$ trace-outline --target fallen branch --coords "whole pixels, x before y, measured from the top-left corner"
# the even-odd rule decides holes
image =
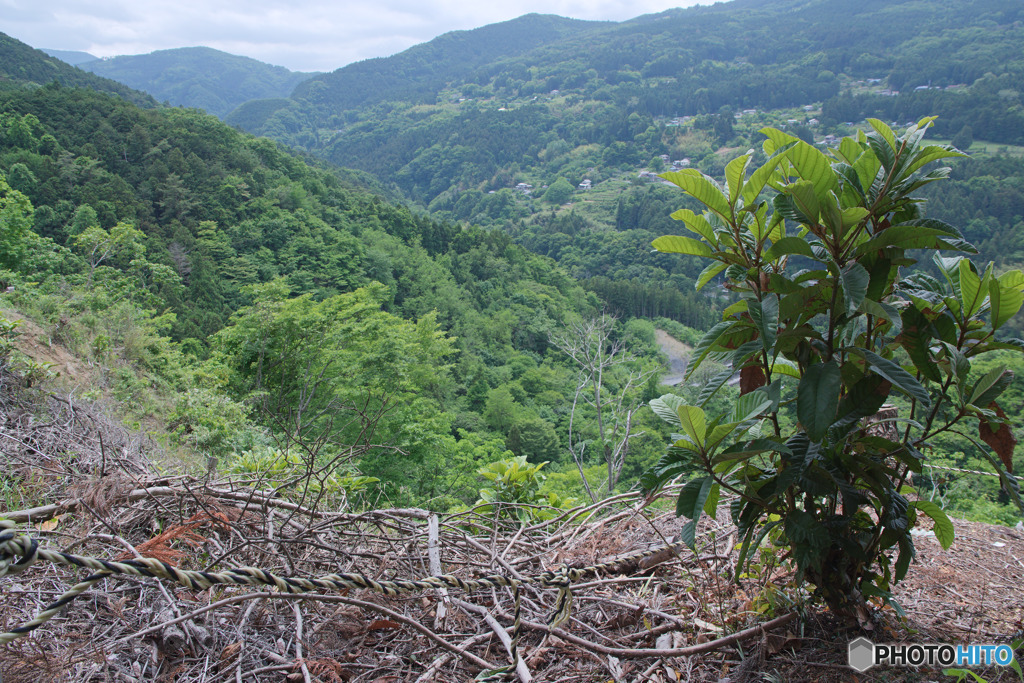
[[[166,627],[192,618],[220,607],[259,598],[291,600],[315,600],[321,602],[331,602],[342,603],[385,614],[392,620],[407,625],[447,650],[463,658],[484,670],[498,668],[494,665],[464,650],[449,642],[418,622],[384,606],[373,603],[344,596],[312,593],[298,594],[271,592],[259,592],[233,596],[210,604],[175,619],[152,626],[120,639],[119,643],[137,639]]]
[[[682,648],[654,649],[614,648],[597,644],[574,635],[559,628],[551,628],[543,624],[522,619],[521,622],[524,627],[550,634],[577,645],[591,652],[623,658],[638,659],[652,657],[683,657],[710,652],[762,633],[767,630],[786,624],[798,618],[798,613],[794,612],[769,621],[712,641]]]

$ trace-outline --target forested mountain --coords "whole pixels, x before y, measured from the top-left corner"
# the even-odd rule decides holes
[[[381,116],[370,109],[380,101],[391,105],[442,104],[466,98],[489,112],[511,104],[517,109],[556,90],[578,103],[591,103],[578,124],[580,141],[601,142],[601,136],[625,143],[620,121],[634,112],[642,117],[693,115],[748,108],[778,108],[828,100],[852,89],[852,82],[871,78],[900,93],[897,107],[923,106],[921,86],[930,87],[926,100],[946,122],[954,133],[963,122],[964,108],[988,108],[991,102],[978,103],[940,89],[954,85],[970,86],[990,73],[1004,92],[1020,85],[1023,65],[1020,53],[1022,7],[1013,0],[864,2],[853,6],[838,0],[816,0],[812,2],[747,0],[670,11],[616,24],[572,24],[576,31],[560,34],[532,29],[533,43],[518,40],[522,28],[555,18],[529,17],[460,34],[450,34],[386,59],[368,60],[310,80],[296,91],[313,129],[343,129],[335,139],[320,139],[324,154],[339,161],[370,163],[364,151],[352,147],[346,125]],[[540,115],[566,111],[559,98],[552,103],[543,100],[524,129],[534,156],[544,145],[537,135],[551,130],[556,121]],[[452,131],[460,127],[459,109],[442,111],[418,110],[413,120]],[[1011,143],[1019,131],[993,121],[994,131],[974,131],[981,138]],[[522,50],[474,50],[469,37],[487,33],[491,45],[510,44]],[[256,131],[268,123],[246,116],[236,122]],[[985,95],[996,83],[985,81],[974,95]],[[491,157],[502,140],[496,140],[485,152]],[[396,149],[409,150],[410,142],[403,139]]]
[[[655,182],[654,173],[690,165],[718,177],[730,155],[761,145],[760,128],[773,124],[820,142],[825,136],[848,134],[868,117],[880,117],[900,127],[927,115],[939,115],[932,134],[948,139],[968,128],[974,138],[1005,144],[1024,143],[1024,56],[1024,6],[1013,0],[863,2],[854,5],[836,0],[737,0],[709,6],[673,10],[620,23],[572,24],[573,31],[547,36],[533,47],[518,41],[522,22],[552,22],[552,17],[533,17],[443,37],[389,58],[370,60],[307,81],[289,98],[249,102],[227,118],[233,124],[307,150],[338,165],[365,170],[439,217],[503,229],[532,250],[557,258],[572,274],[620,302],[642,289],[660,299],[682,290],[689,299],[672,308],[672,316],[698,327],[706,322],[684,310],[708,310],[707,301],[690,297],[691,266],[639,258],[652,237],[672,231],[670,216],[680,197]],[[469,38],[486,30],[493,45],[512,44],[525,48],[521,54],[469,49]],[[1013,197],[994,231],[1010,235],[1016,228]],[[613,262],[600,255],[611,242],[628,246]],[[989,236],[976,234],[988,258]],[[624,306],[622,312],[640,313],[644,307]],[[946,203],[937,203],[934,215],[941,218]]]
[[[55,82],[68,86],[88,88],[101,92],[113,93],[141,107],[151,107],[157,104],[150,96],[117,82],[88,73],[67,64],[41,50],[37,50],[0,32],[0,88],[11,85],[34,84],[40,85]]]
[[[380,490],[396,503],[433,500],[441,507],[474,502],[477,496],[476,468],[511,454],[562,462],[576,368],[549,338],[600,311],[601,303],[548,258],[532,254],[503,233],[434,220],[369,193],[346,173],[312,166],[274,142],[246,135],[201,112],[176,108],[141,109],[112,95],[52,83],[0,90],[0,281],[13,289],[2,302],[35,319],[55,343],[64,344],[103,371],[89,393],[122,401],[130,418],[167,424],[178,443],[221,454],[242,469],[274,460],[274,445],[310,438],[311,429],[334,444],[373,438],[376,445],[360,455],[359,470],[382,481]],[[640,354],[631,367],[657,368],[653,325],[633,322],[609,332]],[[634,477],[661,449],[656,430],[634,444],[627,475]],[[311,417],[294,419],[306,381],[318,382]],[[254,361],[265,358],[272,364],[255,372]]]
[[[234,55],[206,47],[191,47],[155,51],[149,54],[121,56],[78,63],[80,68],[117,81],[152,95],[159,101],[181,106],[200,108],[221,118],[246,101],[287,96],[302,82],[314,74],[291,71],[283,67],[269,65],[254,59]]]
[[[100,369],[90,395],[118,400],[130,419],[168,429],[167,443],[221,457],[239,473],[291,466],[287,457],[343,457],[351,465],[334,485],[347,491],[373,491],[390,502],[450,509],[473,503],[481,493],[477,471],[514,453],[534,464],[553,461],[549,504],[562,504],[561,495],[589,495],[572,459],[595,486],[626,487],[661,454],[667,430],[637,407],[660,394],[654,323],[632,316],[665,316],[706,329],[732,301],[721,287],[694,292],[694,260],[650,254],[651,235],[673,231],[671,212],[692,205],[678,191],[636,176],[638,167],[657,171],[692,149],[693,165],[717,176],[735,148],[759,147],[762,118],[720,109],[677,124],[637,110],[654,74],[630,76],[631,62],[607,60],[613,69],[574,83],[530,62],[544,53],[515,56],[435,95],[435,103],[385,102],[346,113],[340,131],[314,152],[350,155],[435,213],[387,203],[344,172],[313,164],[268,139],[249,136],[196,109],[138,107],[120,96],[67,86],[42,67],[37,52],[16,46],[16,60],[3,64],[27,84],[0,87],[0,278],[3,304],[34,318],[52,343],[65,344]],[[1008,241],[1020,218],[1019,160],[998,158],[960,169],[937,208],[966,220],[967,237],[1016,259]],[[587,54],[628,55],[648,40],[647,28],[681,18],[729,16],[731,4],[593,28],[561,40]],[[852,79],[795,61],[788,72],[797,102]],[[577,348],[633,350],[606,372],[580,366],[570,353]],[[770,67],[729,58],[678,72],[695,79],[703,69],[770,74]],[[951,465],[977,467],[952,440],[941,453]],[[1003,520],[1006,512],[988,491],[981,514]],[[579,392],[595,390],[594,377],[610,403],[592,407]],[[626,320],[587,325],[607,305]],[[698,335],[667,319],[658,322],[691,342]],[[291,99],[293,112],[318,114],[305,99]],[[600,431],[614,422],[643,434]],[[594,30],[609,38],[583,51]],[[738,390],[728,386],[717,400],[727,405]],[[613,477],[613,452],[624,455]],[[1009,409],[1020,414],[1017,390]],[[571,33],[576,25],[548,22]],[[694,46],[708,37],[696,28]]]
[[[47,54],[73,66],[77,66],[83,63],[98,60],[96,56],[86,52],[77,51],[41,48],[41,50]]]

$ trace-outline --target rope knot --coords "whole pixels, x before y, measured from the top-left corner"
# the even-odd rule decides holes
[[[37,561],[39,545],[37,540],[18,533],[15,522],[5,519],[0,519],[0,576],[19,574]]]

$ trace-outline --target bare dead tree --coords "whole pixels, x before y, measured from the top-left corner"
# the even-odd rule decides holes
[[[637,367],[637,357],[611,336],[616,320],[614,316],[603,314],[599,317],[570,325],[563,333],[550,335],[551,343],[572,358],[579,368],[569,423],[569,449],[578,468],[589,496],[595,502],[597,498],[584,472],[584,453],[589,444],[596,443],[607,466],[607,489],[610,494],[619,480],[631,439],[644,433],[634,431],[634,416],[642,405],[636,390],[643,384],[654,370],[645,371]],[[589,425],[591,432],[596,431],[597,439],[584,437],[584,428],[579,428],[581,402],[592,407],[594,414],[593,422]],[[614,388],[608,381],[614,377]]]

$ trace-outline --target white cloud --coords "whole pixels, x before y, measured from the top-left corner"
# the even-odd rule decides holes
[[[516,2],[469,2],[465,0],[382,0],[375,2],[316,0],[293,0],[288,4],[275,0],[147,0],[143,2],[123,0],[47,0],[45,8],[30,0],[0,0],[1,30],[35,47],[86,51],[102,57],[124,54],[138,54],[160,49],[203,45],[298,70],[331,71],[353,61],[392,54],[448,31],[469,29],[535,12],[585,19],[618,21],[680,5],[693,5],[699,0],[591,0],[587,3],[567,0],[520,0]]]

